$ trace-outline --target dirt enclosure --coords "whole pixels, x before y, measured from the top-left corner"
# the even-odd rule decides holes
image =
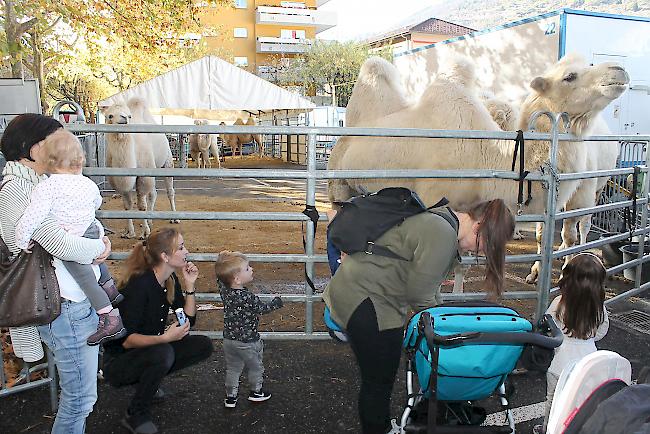
[[[261,177],[244,179],[210,178],[176,178],[175,182],[177,211],[263,212],[301,212],[305,207],[305,181],[300,179],[292,180],[276,180]],[[182,221],[178,226],[184,236],[186,245],[191,253],[215,253],[221,250],[238,250],[246,253],[303,254],[303,238],[306,225],[296,222],[268,221]],[[304,263],[253,263],[256,276],[252,288],[260,293],[279,294],[305,294]],[[288,303],[285,309],[263,317],[261,328],[270,331],[304,331],[304,305],[300,303]],[[274,159],[246,156],[242,158],[227,158],[224,168],[262,168],[304,170],[304,167]],[[532,291],[535,286],[524,283],[530,264],[507,264],[505,285],[506,291]],[[126,220],[104,220],[105,226],[116,232],[111,238],[114,252],[127,252],[138,241],[120,238],[118,234],[126,228]],[[216,292],[215,275],[209,262],[196,262],[201,272],[196,286],[198,292]],[[524,231],[525,239],[509,243],[507,254],[535,253],[536,249],[532,231]],[[200,330],[221,330],[222,312],[217,309],[203,312],[197,325]],[[482,291],[482,267],[471,267],[466,278],[465,291]],[[318,181],[316,191],[316,207],[321,213],[330,208],[327,198],[326,181]],[[316,264],[314,281],[318,290],[323,290],[329,279],[329,269],[326,264]],[[506,300],[505,304],[516,308],[529,317],[534,313],[534,300]],[[314,246],[316,254],[325,254],[325,222],[319,222]],[[158,179],[158,198],[155,210],[170,210],[162,181]],[[123,209],[121,198],[115,198],[107,191],[102,209],[111,210]],[[316,303],[314,330],[324,330],[321,319],[322,303]],[[121,269],[120,261],[110,261],[111,270],[119,277]],[[610,282],[613,288],[626,288],[626,283],[614,280]],[[559,277],[560,260],[554,263],[554,278]],[[155,220],[154,228],[170,224],[163,220]],[[443,287],[443,292],[451,292],[451,285],[448,281]],[[137,233],[140,221],[135,220]],[[560,241],[556,234],[556,248]]]

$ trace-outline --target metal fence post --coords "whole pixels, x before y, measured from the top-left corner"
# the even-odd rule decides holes
[[[48,371],[48,375],[51,379],[49,387],[50,391],[50,395],[51,407],[53,413],[57,411],[58,405],[58,378],[53,354],[49,348],[47,348],[47,357]]]
[[[315,206],[316,186],[316,134],[309,134],[307,142],[307,170],[308,176],[306,180],[306,206]],[[305,253],[309,258],[305,264],[307,276],[313,283],[314,275],[314,248],[315,226],[311,220],[307,220]],[[305,334],[313,334],[313,298],[312,300],[313,290],[306,282],[305,287],[306,294],[305,315]]]
[[[642,198],[650,199],[650,144],[646,144],[646,159],[645,163],[647,170],[644,175],[644,180],[642,190]],[[649,224],[648,217],[648,204],[644,204],[642,209],[641,226],[644,230],[648,228]],[[641,280],[642,270],[645,264],[640,263],[636,266],[635,281],[635,287],[638,288],[641,286]],[[646,234],[642,233],[638,247],[637,258],[642,258],[645,247]]]
[[[551,140],[549,152],[549,160],[545,175],[547,178],[547,195],[544,225],[542,236],[541,249],[542,257],[540,261],[541,266],[538,277],[538,300],[535,318],[536,320],[540,319],[545,312],[548,304],[552,275],[553,245],[555,229],[555,216],[558,190],[559,186],[557,164],[559,124],[560,120],[569,121],[565,113],[559,114],[555,114],[547,112],[542,113],[535,113],[531,118],[531,124],[540,116],[547,116],[551,123]]]

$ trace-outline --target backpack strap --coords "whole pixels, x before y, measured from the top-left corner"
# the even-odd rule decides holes
[[[458,218],[448,205],[449,201],[446,197],[442,197],[437,203],[425,209],[427,211],[442,217],[455,229],[456,233],[458,233],[459,227],[459,222]],[[444,207],[447,212],[441,211],[436,209]]]
[[[375,242],[368,241],[364,253],[371,255],[375,254],[377,255],[405,261],[409,260],[395,253],[388,248],[374,243]]]
[[[443,207],[449,204],[449,200],[446,197],[442,197],[438,202],[431,206],[425,209],[428,211],[433,210],[431,209]]]
[[[459,227],[459,221],[457,217],[449,207],[445,207],[446,212],[442,210],[429,210],[430,213],[435,214],[445,219],[454,229],[456,233],[458,233]]]
[[[442,199],[432,206],[427,208],[426,211],[439,216],[446,220],[454,229],[456,233],[458,233],[459,227],[459,220],[453,212],[450,207],[446,206],[449,202],[444,196]],[[401,260],[408,261],[408,259],[396,254],[386,247],[376,244],[373,242],[367,242],[365,254],[373,254]],[[443,210],[436,209],[444,206],[446,208]]]

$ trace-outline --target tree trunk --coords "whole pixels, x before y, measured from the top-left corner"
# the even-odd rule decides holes
[[[36,24],[36,18],[32,18],[19,24],[15,12],[15,2],[12,0],[4,0],[5,27],[6,41],[8,46],[8,50],[10,58],[11,72],[14,78],[23,78],[23,69],[21,43],[21,36]]]
[[[47,114],[49,107],[46,101],[45,63],[41,47],[40,35],[34,27],[30,32],[32,40],[33,62],[32,72],[38,81],[41,104],[43,108],[43,113]]]
[[[20,35],[17,35],[18,28],[16,21],[14,4],[13,0],[5,0],[4,4],[5,20],[5,32],[8,50],[10,56],[9,60],[11,68],[11,76],[14,78],[22,78],[22,65],[20,49]]]

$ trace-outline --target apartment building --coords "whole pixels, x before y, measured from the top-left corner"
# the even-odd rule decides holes
[[[219,51],[220,55],[225,59],[263,78],[269,78],[283,59],[292,57],[307,50],[314,40],[317,34],[336,25],[337,21],[336,13],[318,9],[330,0],[283,1],[279,0],[234,0],[234,7],[206,7],[200,20],[207,25],[219,27],[219,33],[214,36],[204,35],[209,47]]]

